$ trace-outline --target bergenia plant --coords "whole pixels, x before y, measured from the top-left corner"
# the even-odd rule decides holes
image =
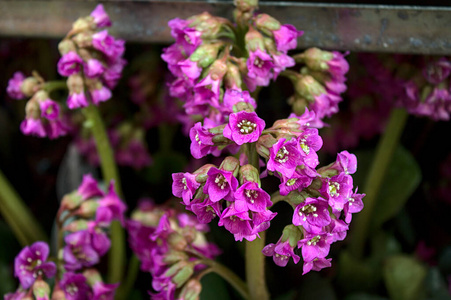
[[[72,136],[79,152],[94,167],[100,166],[103,179],[98,181],[91,175],[84,175],[77,190],[64,196],[56,213],[55,242],[37,241],[24,248],[15,259],[14,273],[19,282],[17,291],[5,295],[5,299],[128,299],[138,268],[152,277],[146,288],[151,299],[200,299],[204,275],[214,272],[223,277],[243,299],[270,299],[270,292],[265,281],[265,257],[269,257],[280,267],[300,263],[299,276],[331,266],[330,250],[333,243],[345,239],[354,214],[363,210],[363,193],[359,193],[352,176],[357,171],[357,157],[346,150],[334,153],[335,160],[328,165],[320,164],[319,152],[324,144],[318,129],[328,125],[324,119],[338,112],[349,66],[343,53],[312,48],[292,55],[303,32],[289,24],[282,24],[270,15],[257,12],[257,1],[238,0],[233,21],[204,12],[186,19],[172,19],[168,24],[175,43],[164,49],[161,57],[171,74],[167,75],[166,92],[155,92],[142,88],[149,78],[144,74],[135,75],[129,81],[132,102],[139,107],[133,112],[111,116],[107,106],[127,64],[124,58],[125,41],[111,36],[106,28],[113,24],[100,3],[89,16],[78,19],[58,47],[61,56],[55,68],[64,81],[47,81],[36,71],[28,77],[17,71],[10,80],[6,91],[12,99],[28,99],[20,129],[24,134],[53,139],[67,135]],[[146,169],[154,162],[147,151],[146,136],[152,127],[176,121],[184,127],[194,168],[172,173],[172,194],[177,200],[162,204],[147,198],[140,200],[128,219],[125,214],[127,209],[124,196],[136,190],[123,193],[117,165],[131,167],[143,177],[150,176]],[[266,118],[260,110],[259,92],[280,78],[285,76],[292,85],[293,95],[287,100],[293,112],[277,119]],[[244,243],[245,280],[219,261],[222,251],[219,244],[208,241],[211,222],[230,235],[238,248]],[[450,73],[450,63],[441,60],[429,66],[424,76],[429,84],[440,84]],[[446,118],[443,108],[445,93],[438,88],[425,101],[435,103],[433,117]],[[292,208],[288,217],[279,216],[276,206],[283,202]],[[36,241],[20,225],[16,229],[24,241]],[[148,104],[147,96],[157,93],[164,105]],[[268,230],[278,230],[274,240],[265,240]],[[130,253],[125,252],[124,228],[128,234]],[[406,85],[410,99],[418,94],[414,87]],[[125,273],[126,256],[132,252],[130,267]],[[167,131],[160,130],[160,142],[165,140]],[[427,109],[420,104],[415,111],[424,113]],[[62,102],[56,90],[65,90]],[[272,226],[275,222],[283,223],[279,230]],[[217,158],[209,161],[210,153]],[[106,268],[108,277],[102,276]]]

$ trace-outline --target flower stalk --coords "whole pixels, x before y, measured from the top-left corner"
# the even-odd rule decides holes
[[[350,249],[354,256],[358,258],[362,257],[365,244],[368,234],[369,227],[377,196],[382,184],[389,165],[392,159],[394,152],[398,145],[408,117],[408,113],[405,109],[397,108],[392,110],[387,126],[384,133],[378,143],[375,156],[364,184],[364,190],[366,194],[364,200],[365,208],[356,218],[354,222],[354,229],[352,239],[350,245]]]
[[[122,194],[119,175],[112,148],[108,138],[104,123],[96,106],[92,104],[82,110],[92,131],[93,136],[95,140],[98,153],[100,160],[100,164],[104,181],[107,182],[114,180],[117,194],[121,196]],[[108,282],[117,282],[121,281],[125,264],[125,240],[124,231],[120,224],[116,221],[114,221],[111,226],[111,231],[112,243],[109,257]]]

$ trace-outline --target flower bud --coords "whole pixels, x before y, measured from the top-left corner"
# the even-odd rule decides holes
[[[176,232],[171,232],[173,233],[170,233],[167,239],[167,241],[170,247],[178,251],[182,251],[186,248],[188,244],[186,240],[180,233]]]
[[[263,134],[258,140],[256,145],[257,153],[261,156],[267,159],[268,159],[270,155],[270,151],[268,150],[278,141],[270,134]]]
[[[173,264],[182,261],[187,261],[189,260],[189,256],[184,252],[182,251],[178,251],[171,249],[169,251],[165,253],[163,258],[163,262],[167,264]]]
[[[284,241],[289,240],[289,243],[292,248],[296,247],[298,242],[302,237],[302,233],[298,227],[292,224],[285,226],[282,233],[281,242],[286,242]]]
[[[27,77],[22,83],[20,87],[21,92],[26,96],[29,97],[33,96],[36,92],[39,87],[39,83],[37,79],[34,77]]]
[[[94,216],[99,206],[99,202],[96,200],[87,200],[82,203],[79,208],[76,212],[76,215],[85,218],[90,218]]]
[[[304,62],[307,66],[309,68],[316,71],[325,71],[329,70],[329,65],[326,63],[334,58],[333,53],[328,51],[321,50],[317,48],[310,48],[305,51],[304,52],[302,56]]]
[[[215,44],[203,44],[198,47],[191,55],[189,59],[194,62],[198,62],[198,65],[203,68],[205,68],[211,65],[217,58],[218,52],[221,45],[221,44],[217,43]]]
[[[190,278],[194,271],[194,267],[192,263],[185,261],[181,261],[171,266],[164,274],[164,276],[168,277],[172,277],[172,282],[173,282],[178,286],[176,287],[180,287]]]
[[[221,170],[228,171],[232,172],[234,177],[237,177],[240,166],[240,163],[238,159],[234,157],[230,156],[229,156],[224,159],[219,168]]]
[[[34,295],[36,300],[49,300],[50,291],[50,287],[49,286],[42,278],[38,278],[32,286],[33,294]]]
[[[184,285],[180,293],[179,298],[179,299],[190,300],[198,300],[199,298],[200,293],[202,289],[202,285],[198,279],[192,278]]]
[[[227,70],[227,66],[224,60],[222,59],[217,59],[219,60],[215,60],[213,64],[211,65],[208,73],[210,73],[212,81],[213,80],[217,80],[224,77],[225,74]]]
[[[304,98],[295,93],[295,94],[288,99],[288,105],[289,103],[292,107],[293,112],[297,115],[302,115],[305,111],[305,110],[308,106],[308,101]]]
[[[88,221],[81,219],[73,221],[66,226],[64,228],[65,231],[75,232],[88,229]]]
[[[299,75],[294,83],[294,87],[296,91],[297,94],[303,98],[304,98],[310,102],[311,102],[315,101],[315,97],[326,93],[326,91],[324,87],[316,80],[310,75],[305,74],[303,75],[299,74]]]
[[[255,19],[255,23],[258,29],[265,30],[273,31],[275,30],[279,30],[281,25],[279,21],[272,17],[266,14],[258,14]]]
[[[73,41],[69,39],[63,39],[58,45],[58,49],[61,55],[63,55],[68,53],[72,51],[76,52],[76,47]]]
[[[78,47],[82,48],[86,47],[90,47],[92,44],[92,32],[81,32],[77,34],[72,38],[75,43],[76,43]]]
[[[237,8],[238,10],[243,11],[250,11],[254,10],[258,8],[258,0],[234,0],[234,4]]]
[[[202,32],[202,38],[207,39],[213,39],[217,37],[221,29],[223,23],[220,18],[213,16],[207,12],[191,17],[187,20],[192,22],[188,25],[193,28],[194,28],[198,31]]]
[[[250,26],[248,31],[245,36],[245,39],[246,49],[251,52],[255,52],[258,49],[265,51],[264,40],[262,34],[256,30],[251,26]]]
[[[196,182],[201,183],[205,183],[207,180],[208,176],[207,174],[209,170],[211,167],[215,167],[215,165],[211,164],[206,164],[194,172],[193,174],[196,175],[196,179],[195,177]]]
[[[39,103],[32,98],[32,99],[27,102],[25,108],[26,118],[39,119],[41,114],[40,111]]]
[[[226,89],[241,89],[242,83],[242,79],[239,67],[234,64],[227,62],[227,71],[224,77],[224,85]]]
[[[61,208],[64,210],[72,210],[78,207],[83,201],[83,199],[81,195],[75,191],[69,194],[66,194],[63,198],[61,202]]]
[[[84,87],[83,80],[81,76],[82,75],[76,74],[72,74],[74,75],[70,75],[67,80],[67,85],[70,93],[79,93],[83,91]]]
[[[236,113],[240,111],[254,112],[255,110],[254,106],[247,102],[239,101],[241,102],[236,103],[233,107],[233,112]]]
[[[292,190],[287,196],[288,202],[294,205],[297,205],[305,201],[309,196],[306,192],[297,190]]]
[[[101,282],[103,282],[102,278],[100,274],[96,269],[92,268],[88,269],[87,268],[84,272],[83,270],[83,276],[85,276],[86,280],[87,283],[91,286],[92,286],[96,283]]]
[[[260,176],[260,175],[258,170],[253,166],[249,164],[245,164],[247,165],[242,166],[239,171],[239,176],[240,184],[244,184],[246,182],[256,182],[260,188],[261,185]]]

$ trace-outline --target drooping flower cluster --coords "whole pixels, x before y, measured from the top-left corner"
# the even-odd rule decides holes
[[[60,105],[51,99],[48,92],[45,90],[46,86],[46,82],[36,72],[30,77],[26,77],[20,72],[16,72],[13,77],[9,81],[7,89],[8,95],[12,98],[18,100],[29,98],[25,108],[25,118],[21,123],[20,128],[23,134],[54,139],[67,134],[69,130],[69,126],[63,115]]]
[[[451,66],[451,60],[445,57],[438,59],[433,59],[426,61],[420,73],[419,71],[409,80],[404,85],[405,91],[405,95],[400,102],[402,106],[406,107],[408,112],[416,115],[429,117],[436,121],[442,120],[446,121],[450,119],[451,107],[451,86],[450,82]]]
[[[56,282],[56,287],[62,291],[68,299],[88,299],[89,295],[105,294],[106,299],[113,299],[115,289],[117,284],[112,285],[103,283],[100,277],[92,267],[97,264],[102,256],[106,254],[112,244],[107,233],[112,221],[117,220],[125,225],[124,214],[126,207],[114,190],[114,183],[111,181],[107,193],[100,189],[95,179],[90,175],[85,175],[81,184],[77,190],[63,198],[57,218],[60,229],[65,233],[64,240],[65,245],[60,254],[64,268],[64,275]]]
[[[296,62],[304,64],[299,73],[291,71],[286,72],[287,76],[293,82],[295,93],[289,100],[294,112],[298,115],[302,115],[307,107],[311,111],[315,112],[317,119],[315,122],[320,128],[323,124],[321,120],[325,117],[329,117],[338,112],[338,103],[342,101],[340,94],[344,92],[347,88],[345,84],[346,78],[345,76],[349,69],[349,64],[344,58],[346,54],[334,51],[330,52],[321,50],[317,48],[310,48],[303,52],[294,56]]]
[[[91,14],[90,16],[78,19],[73,25],[73,27],[66,37],[59,45],[59,50],[62,56],[58,63],[58,71],[60,75],[68,77],[67,84],[69,91],[69,95],[67,101],[67,106],[71,109],[88,106],[91,103],[96,105],[111,98],[111,89],[115,87],[121,76],[122,70],[127,62],[122,58],[124,51],[124,41],[110,36],[105,28],[111,26],[111,22],[102,5],[100,3]]]
[[[202,259],[214,259],[219,253],[219,249],[214,245],[206,241],[205,234],[209,229],[207,225],[198,222],[193,215],[179,212],[166,206],[158,206],[149,200],[143,200],[132,214],[131,218],[127,223],[130,246],[141,262],[141,270],[148,272],[152,275],[152,286],[155,292],[149,292],[153,299],[185,299],[186,295],[191,295],[191,299],[198,299],[201,289],[200,279],[201,273],[207,266],[203,264]]]
[[[175,19],[169,22],[171,29],[172,36],[176,39],[176,43],[165,49],[162,57],[168,64],[168,68],[176,78],[168,85],[171,96],[181,99],[188,115],[199,115],[205,120],[204,126],[212,127],[217,126],[225,122],[227,117],[232,111],[233,104],[225,99],[227,90],[234,90],[241,91],[246,88],[251,91],[255,90],[257,86],[267,86],[272,79],[276,79],[280,72],[295,65],[294,59],[287,55],[287,51],[297,47],[297,37],[303,33],[297,30],[291,25],[282,25],[276,20],[265,14],[250,14],[242,15],[239,23],[245,23],[249,28],[244,37],[239,37],[237,27],[228,20],[204,13],[185,20]],[[240,49],[239,43],[245,44],[245,49]],[[245,39],[239,42],[238,38]]]
[[[50,292],[49,286],[46,282],[46,279],[52,278],[56,273],[56,267],[55,263],[47,260],[49,256],[49,246],[44,242],[39,241],[22,249],[20,253],[16,257],[14,263],[14,273],[20,282],[20,286],[16,292],[7,294],[4,297],[5,300],[22,299],[28,294],[29,295],[33,294],[36,295],[43,294],[48,296]],[[45,299],[43,297],[39,299]]]

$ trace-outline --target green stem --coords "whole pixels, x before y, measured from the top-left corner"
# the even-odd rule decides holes
[[[95,140],[98,154],[100,159],[100,164],[104,181],[107,182],[114,180],[115,184],[115,189],[119,196],[122,196],[120,180],[116,163],[114,157],[113,150],[109,141],[105,127],[99,111],[95,105],[90,105],[82,110],[92,131],[93,136]],[[125,259],[125,238],[124,231],[118,222],[113,222],[111,226],[111,233],[112,245],[110,251],[109,257],[108,282],[120,282],[124,273]]]
[[[115,299],[117,300],[126,299],[128,298],[130,291],[133,287],[135,283],[139,270],[139,266],[140,262],[137,256],[133,255],[130,260],[129,263],[128,269],[125,281],[124,281],[118,289],[116,295]]]
[[[246,284],[243,280],[227,267],[213,260],[212,260],[206,258],[201,260],[203,261],[201,262],[211,267],[211,270],[220,276],[224,279],[245,299],[254,299],[250,298]]]
[[[51,93],[52,91],[60,89],[67,90],[67,85],[66,81],[48,81],[44,83],[43,88],[47,93]]]
[[[25,246],[39,240],[44,241],[49,241],[43,229],[14,189],[0,169],[0,211],[18,239],[22,246]]]
[[[350,250],[356,258],[361,258],[363,254],[373,210],[374,210],[378,192],[381,188],[381,186],[394,152],[397,147],[408,117],[408,113],[403,109],[393,109],[390,116],[388,123],[383,134],[378,143],[375,156],[372,162],[371,167],[362,190],[367,195],[363,198],[365,207],[357,216],[353,224],[353,232],[350,246]]]
[[[269,300],[269,293],[266,286],[264,269],[265,265],[265,256],[263,256],[262,251],[265,244],[265,238],[266,232],[264,231],[259,233],[260,237],[251,242],[246,241],[245,256],[246,278],[247,283],[251,300]]]
[[[264,269],[265,265],[265,257],[262,253],[262,250],[265,244],[265,238],[266,232],[259,232],[260,237],[251,242],[246,241],[245,256],[246,278],[249,290],[250,299],[255,300],[265,300],[269,299],[269,294],[266,286]],[[256,143],[246,144],[246,153],[249,164],[253,165],[258,170],[260,170],[259,163],[259,157],[256,148]]]

